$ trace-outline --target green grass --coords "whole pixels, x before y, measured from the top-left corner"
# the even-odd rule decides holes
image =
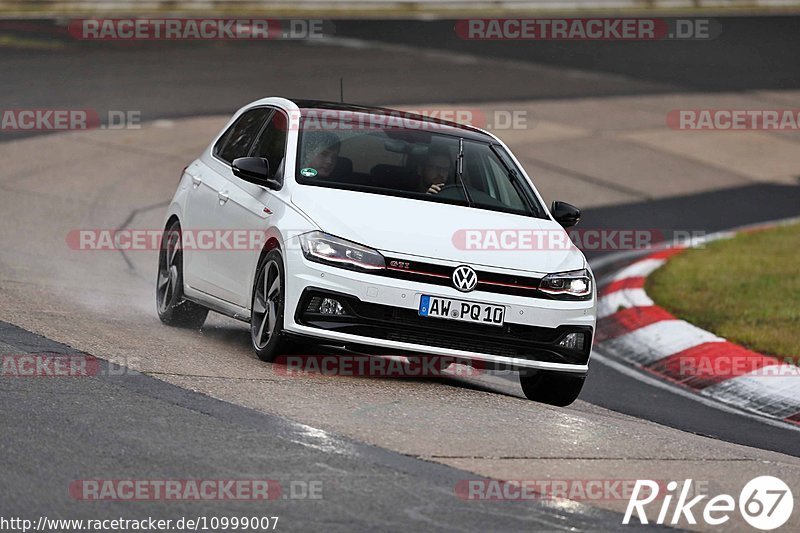
[[[800,362],[800,223],[758,232],[738,235],[733,238],[710,243],[705,248],[689,250],[673,258],[647,279],[646,291],[655,302],[676,316],[754,351]]]

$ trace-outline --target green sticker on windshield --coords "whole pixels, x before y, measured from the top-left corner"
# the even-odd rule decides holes
[[[304,177],[315,177],[318,173],[316,169],[312,168],[303,168],[300,170],[300,174]]]

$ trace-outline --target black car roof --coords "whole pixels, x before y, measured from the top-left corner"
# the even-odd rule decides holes
[[[438,124],[445,127],[440,129],[441,133],[460,136],[469,139],[487,142],[496,142],[491,136],[471,126],[410,112],[388,108],[317,100],[297,99],[289,99],[303,111],[316,109],[369,114],[401,116],[408,119]]]

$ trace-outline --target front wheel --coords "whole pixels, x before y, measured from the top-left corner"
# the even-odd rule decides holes
[[[163,233],[159,253],[159,261],[156,291],[157,312],[160,319],[165,325],[195,329],[200,329],[206,320],[208,309],[185,299],[183,292],[183,259],[181,247],[181,231],[180,224],[176,221],[169,226]]]
[[[285,343],[283,337],[284,287],[285,276],[282,257],[279,251],[273,250],[264,256],[259,262],[256,273],[251,303],[251,340],[253,348],[259,358],[264,361],[271,362],[278,356]]]
[[[520,372],[519,377],[523,392],[528,399],[539,402],[562,407],[570,405],[577,399],[582,389],[586,376],[541,370],[531,374]]]

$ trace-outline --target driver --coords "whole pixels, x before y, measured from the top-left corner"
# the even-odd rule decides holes
[[[431,194],[436,194],[445,186],[450,174],[452,164],[449,152],[446,148],[430,148],[424,160],[420,166],[419,171],[421,186],[420,192]]]

